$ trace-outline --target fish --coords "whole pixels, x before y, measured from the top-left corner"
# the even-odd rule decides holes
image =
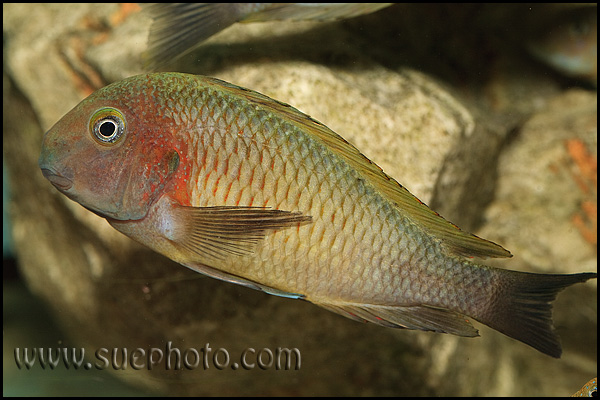
[[[572,395],[569,397],[597,397],[597,376],[586,383],[582,388]]]
[[[566,76],[588,82],[595,87],[597,86],[597,5],[589,4],[576,6],[570,10],[565,10],[545,25],[529,42],[528,49],[536,58],[552,67],[552,68]]]
[[[153,20],[150,28],[148,47],[142,57],[147,68],[155,69],[172,60],[185,55],[208,38],[238,22],[246,23],[281,20],[298,21],[330,21],[354,17],[375,12],[393,3],[154,3],[152,4],[141,4],[142,8]]]
[[[563,351],[552,325],[552,302],[563,288],[598,277],[596,273],[540,274],[489,267],[475,259],[513,256],[501,246],[462,230],[425,205],[342,137],[298,109],[259,93],[211,77],[167,72],[137,75],[101,88],[79,103],[44,134],[39,162],[42,174],[60,192],[106,220],[113,228],[155,251],[201,274],[282,297],[304,300],[351,319],[387,327],[421,330],[471,337],[479,336],[471,318],[558,359]]]

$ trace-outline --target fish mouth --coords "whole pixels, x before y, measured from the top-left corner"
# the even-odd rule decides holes
[[[44,177],[50,181],[55,187],[61,191],[65,191],[69,189],[73,186],[73,182],[69,179],[64,177],[57,173],[43,167],[41,170]]]

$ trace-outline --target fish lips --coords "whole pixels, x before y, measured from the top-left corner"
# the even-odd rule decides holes
[[[72,200],[77,202],[90,211],[99,216],[103,218],[113,218],[116,216],[112,213],[108,212],[101,212],[93,208],[82,203],[78,196],[70,190],[73,186],[73,180],[66,177],[48,168],[41,167],[41,170],[44,177],[49,180],[51,184],[59,190],[59,191]]]
[[[43,162],[40,162],[40,168],[43,175],[53,186],[70,199],[78,203],[95,214],[103,218],[115,220],[136,220],[145,217],[145,214],[141,216],[133,215],[122,211],[120,206],[112,209],[107,208],[110,203],[104,203],[105,208],[101,210],[90,204],[84,200],[86,196],[81,193],[74,183],[74,179],[68,169],[63,173],[58,172],[49,167],[45,166]]]
[[[52,141],[48,140],[51,136],[52,131],[48,131],[44,136],[44,142],[43,142],[40,156],[38,160],[38,165],[44,177],[61,192],[68,196],[69,196],[68,191],[73,187],[74,181],[74,174],[71,168],[65,167],[62,159],[57,156],[55,151],[53,151]]]
[[[62,175],[47,168],[41,168],[42,173],[45,178],[49,180],[51,184],[55,186],[58,190],[66,194],[66,193],[73,185],[73,181],[70,179]]]

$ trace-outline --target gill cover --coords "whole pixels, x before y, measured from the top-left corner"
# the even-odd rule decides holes
[[[147,213],[152,203],[160,196],[169,180],[177,169],[180,161],[179,154],[174,150],[170,150],[151,141],[143,141],[137,136],[147,134],[147,132],[134,132],[128,131],[128,125],[124,113],[114,107],[103,107],[93,113],[89,122],[89,132],[91,136],[104,150],[113,152],[114,158],[105,157],[105,161],[119,163],[121,165],[105,165],[106,179],[118,179],[115,202],[116,208],[111,212],[106,212],[106,216],[120,220],[137,220],[143,218]],[[127,135],[131,136],[126,142]]]

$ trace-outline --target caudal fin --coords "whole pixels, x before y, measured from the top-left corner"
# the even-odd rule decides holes
[[[583,282],[597,277],[597,273],[583,273],[563,275],[559,274],[539,274],[502,270],[500,276],[497,295],[491,306],[481,315],[473,316],[477,320],[548,355],[557,358],[561,356],[562,351],[558,336],[554,330],[552,322],[552,302],[561,290],[573,284]]]

